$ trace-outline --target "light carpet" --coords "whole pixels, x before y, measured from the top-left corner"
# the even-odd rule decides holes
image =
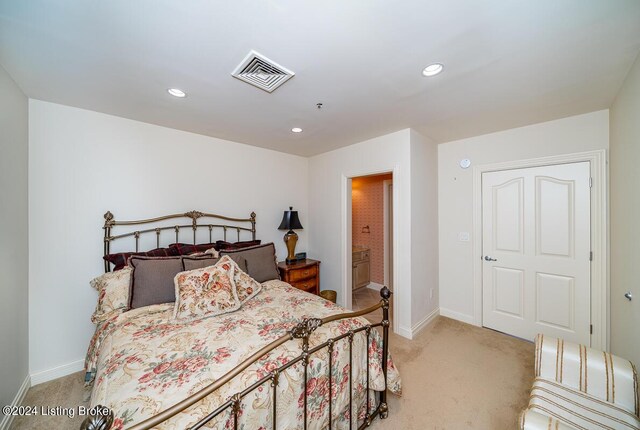
[[[528,397],[534,377],[534,344],[490,330],[473,326],[443,317],[439,317],[411,341],[395,335],[391,337],[391,350],[400,372],[403,383],[403,394],[401,398],[389,395],[389,419],[374,422],[370,429],[408,429],[443,430],[473,429],[490,430],[517,429],[519,412],[528,405]]]
[[[533,379],[533,344],[525,341],[486,329],[476,327],[439,316],[435,321],[418,334],[416,339],[410,341],[396,335],[391,335],[391,352],[401,374],[403,382],[403,397],[389,396],[389,418],[385,420],[376,420],[370,429],[391,429],[442,430],[474,429],[491,430],[516,429],[519,412],[528,404],[528,395]],[[22,404],[26,405],[83,405],[83,376],[81,372],[30,388]],[[83,418],[49,417],[16,417],[10,429],[78,429]]]

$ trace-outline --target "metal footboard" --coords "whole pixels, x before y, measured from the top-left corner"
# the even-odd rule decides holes
[[[245,397],[262,386],[268,385],[272,387],[272,429],[277,429],[277,389],[281,373],[300,362],[304,366],[303,391],[303,414],[304,430],[308,425],[310,412],[307,399],[308,366],[310,355],[326,349],[328,353],[328,382],[329,386],[328,419],[327,428],[333,429],[332,371],[334,363],[332,357],[335,343],[344,339],[348,341],[349,355],[349,428],[363,429],[369,426],[376,417],[386,418],[388,414],[387,391],[386,387],[387,377],[389,330],[389,299],[392,292],[385,286],[380,292],[381,301],[375,305],[360,311],[337,314],[322,318],[310,318],[302,321],[286,334],[260,349],[213,383],[160,413],[128,428],[128,430],[146,430],[151,429],[175,416],[214,392],[237,376],[243,371],[263,357],[284,343],[298,339],[302,341],[301,354],[234,395],[191,427],[191,430],[199,429],[222,414],[227,413],[234,430],[238,429],[238,419],[242,411],[241,404]],[[364,333],[366,337],[366,408],[363,422],[358,426],[358,413],[353,414],[353,338],[358,333]],[[363,316],[381,308],[384,316],[380,322],[357,328],[310,348],[309,340],[314,331],[321,326],[335,321]],[[385,389],[372,398],[369,387],[370,361],[368,352],[371,331],[379,327],[382,329],[382,367],[385,383]],[[105,414],[89,416],[82,424],[81,430],[109,430],[113,421],[113,412]]]

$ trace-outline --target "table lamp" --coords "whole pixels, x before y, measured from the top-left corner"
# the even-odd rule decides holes
[[[298,239],[298,235],[292,230],[297,229],[303,229],[303,228],[298,217],[298,212],[294,211],[291,206],[288,211],[284,211],[283,217],[280,225],[277,229],[282,230],[288,230],[284,237],[284,241],[287,247],[288,255],[286,259],[286,263],[291,263],[296,261],[295,254],[295,249]]]

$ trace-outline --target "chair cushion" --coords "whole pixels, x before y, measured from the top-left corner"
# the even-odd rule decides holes
[[[591,395],[568,387],[559,383],[541,378],[536,378],[531,392],[529,408],[545,415],[550,416],[575,428],[588,430],[595,429],[640,429],[640,421],[637,416],[620,407]]]

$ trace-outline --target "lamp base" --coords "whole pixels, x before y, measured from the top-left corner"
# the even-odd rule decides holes
[[[287,264],[292,263],[296,261],[295,252],[295,248],[298,240],[298,236],[293,230],[289,230],[284,236],[284,241],[287,247],[288,253],[286,260],[285,260]]]

